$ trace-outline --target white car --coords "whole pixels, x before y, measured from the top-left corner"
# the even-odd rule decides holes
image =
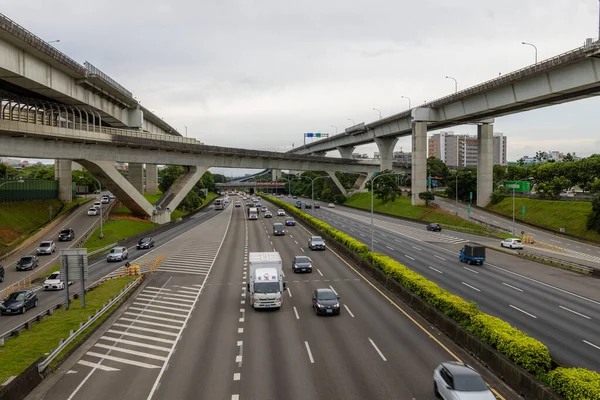
[[[333,203],[329,203],[328,206],[330,208],[335,208],[335,204]]]
[[[51,274],[50,274],[43,283],[43,290],[61,290],[65,288],[65,282],[60,279],[60,272],[55,272]]]
[[[98,201],[94,203],[93,206],[95,208],[99,210],[102,208],[102,203],[99,201]]]
[[[286,215],[284,210],[282,209],[278,209],[277,214],[279,216],[284,216]]]
[[[461,362],[452,361],[441,363],[434,371],[433,378],[434,394],[439,398],[446,400],[495,400],[496,398],[490,390],[480,374],[471,367]]]
[[[42,242],[41,242],[37,249],[37,253],[38,255],[45,254],[53,254],[56,250],[56,246],[54,242],[52,241],[44,241]]]
[[[502,241],[501,242],[501,247],[507,247],[511,249],[523,249],[523,245],[521,239],[515,238],[509,238]]]
[[[90,216],[97,216],[99,212],[98,209],[94,208],[90,208],[87,213],[89,217]]]
[[[235,207],[241,207],[241,202],[240,201],[236,201],[235,203]]]
[[[108,196],[103,196],[100,201],[102,205],[103,204],[107,204],[111,201],[110,200]]]

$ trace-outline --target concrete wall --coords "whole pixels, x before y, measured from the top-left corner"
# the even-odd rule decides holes
[[[58,159],[55,162],[55,179],[58,180],[58,199],[66,203],[70,203],[73,201],[72,194],[72,163],[70,160]]]

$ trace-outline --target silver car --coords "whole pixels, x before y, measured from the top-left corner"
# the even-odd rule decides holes
[[[434,394],[439,398],[446,400],[469,400],[473,399],[482,400],[495,400],[496,398],[487,385],[479,373],[469,366],[463,363],[454,361],[442,362],[434,371],[433,378]]]
[[[37,249],[37,253],[38,255],[47,254],[53,254],[56,250],[56,246],[54,242],[55,241],[44,241],[42,242],[41,242]]]
[[[118,246],[111,249],[107,256],[107,260],[108,262],[115,261],[120,261],[124,260],[128,258],[128,251],[126,247],[120,246]]]

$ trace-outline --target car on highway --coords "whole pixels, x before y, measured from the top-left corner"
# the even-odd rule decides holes
[[[115,195],[114,195],[111,193],[109,193],[108,196],[110,200],[112,200],[116,199]]]
[[[304,205],[305,209],[312,209],[312,205],[309,203],[305,203]]]
[[[87,213],[88,216],[97,216],[99,213],[98,209],[94,208],[90,208]]]
[[[285,215],[285,210],[281,209],[278,209],[277,214],[279,216],[285,216],[286,214]]]
[[[17,262],[16,266],[16,270],[19,271],[28,270],[32,270],[37,267],[39,266],[39,261],[37,256],[33,255],[25,255],[27,256],[22,256],[20,260]]]
[[[297,196],[293,196],[293,199],[297,199]]]
[[[288,226],[295,226],[296,224],[295,220],[293,220],[295,219],[290,217],[285,220],[285,225]]]
[[[96,201],[95,203],[94,201],[93,208],[95,208],[99,210],[103,209],[102,208],[102,203],[100,201]]]
[[[507,247],[511,249],[523,249],[523,245],[521,239],[515,238],[509,238],[502,241],[501,242],[501,247]]]
[[[2,315],[13,314],[23,314],[29,309],[38,306],[38,301],[37,296],[35,292],[31,290],[20,290],[9,294],[0,305],[0,311]]]
[[[272,212],[268,210],[265,210],[264,218],[272,218],[273,216]]]
[[[73,229],[69,228],[64,228],[66,229],[61,230],[58,236],[58,241],[70,241],[74,239],[75,238],[75,234]]]
[[[110,201],[109,197],[107,195],[103,195],[105,196],[102,196],[101,201],[100,199],[101,204],[108,204]]]
[[[255,205],[256,208],[262,208],[262,204],[260,202],[256,202]]]
[[[274,223],[273,226],[273,235],[276,236],[284,236],[285,234],[285,228],[283,224],[281,223]]]
[[[54,241],[42,241],[36,249],[37,255],[45,255],[43,254],[49,255],[53,254],[56,250],[56,245]]]
[[[312,260],[307,256],[294,256],[292,262],[292,268],[295,273],[301,272],[305,272],[312,273]]]
[[[136,246],[137,249],[150,249],[150,248],[155,246],[155,242],[153,238],[151,237],[146,237],[140,239]]]
[[[60,272],[54,272],[47,277],[43,283],[43,290],[61,290],[65,288],[65,283],[60,278]]]
[[[308,246],[310,250],[324,250],[326,249],[326,245],[324,240],[319,236],[311,236],[308,241]]]
[[[321,288],[314,291],[312,295],[312,306],[314,311],[316,315],[340,315],[340,304],[339,300],[340,298],[332,289],[328,288]]]
[[[263,206],[262,208],[261,206],[261,212],[267,212],[268,211],[267,207]]]
[[[446,400],[465,400],[469,399],[486,400],[495,400],[496,398],[487,385],[479,373],[469,366],[461,362],[450,361],[441,363],[434,371],[433,380],[434,394],[439,398]]]
[[[117,246],[113,248],[112,248],[108,254],[107,255],[107,260],[108,262],[115,261],[120,261],[124,260],[128,258],[128,251],[126,247],[121,246]]]
[[[335,204],[333,203],[329,203],[328,206],[328,208],[335,208]]]
[[[426,228],[427,231],[434,231],[441,232],[442,229],[440,224],[438,223],[431,223],[427,225]]]
[[[241,207],[241,203],[240,201],[236,201],[234,204],[235,207]]]
[[[5,274],[5,270],[4,266],[0,265],[0,282],[4,282]]]
[[[316,209],[320,209],[320,204],[318,203],[314,203],[314,208]]]

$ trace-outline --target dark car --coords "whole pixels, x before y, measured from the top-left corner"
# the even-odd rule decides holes
[[[152,247],[154,247],[155,243],[154,239],[151,237],[141,238],[137,245],[137,249],[148,249]]]
[[[340,297],[330,288],[323,288],[321,289],[317,289],[313,292],[312,299],[312,306],[314,311],[316,315],[340,315],[340,305],[339,301]]]
[[[293,196],[293,199],[297,199],[297,196]]]
[[[285,234],[285,228],[283,224],[279,223],[275,223],[274,225],[273,223],[273,235],[276,236],[284,236]]]
[[[295,218],[287,218],[285,221],[285,225],[288,226],[295,226],[296,224],[295,220],[293,219]]]
[[[273,216],[272,212],[268,210],[266,210],[264,214],[264,218],[272,218]]]
[[[314,203],[314,208],[316,209],[320,209],[320,204],[318,203]]]
[[[442,229],[440,224],[438,223],[430,223],[432,224],[428,224],[426,228],[428,232],[429,231],[434,231],[441,232]]]
[[[292,268],[294,272],[307,272],[311,273],[312,271],[312,261],[309,257],[305,256],[294,256],[293,259],[292,264]]]
[[[305,203],[305,205],[304,203],[305,209],[312,209],[312,205],[309,203]]]
[[[61,230],[58,236],[58,241],[70,241],[74,239],[75,237],[74,229],[68,228]]]
[[[4,282],[5,274],[5,269],[1,264],[0,266],[0,282]]]
[[[308,247],[312,250],[325,250],[326,248],[325,241],[319,236],[312,236],[308,241]]]
[[[24,256],[17,262],[16,267],[17,272],[18,271],[27,270],[32,270],[37,267],[39,266],[39,264],[38,257],[34,255],[26,255],[28,256]]]
[[[12,293],[7,297],[4,300],[0,306],[0,310],[1,314],[24,314],[29,308],[37,307],[38,303],[37,295],[34,291],[30,290],[21,290]]]

